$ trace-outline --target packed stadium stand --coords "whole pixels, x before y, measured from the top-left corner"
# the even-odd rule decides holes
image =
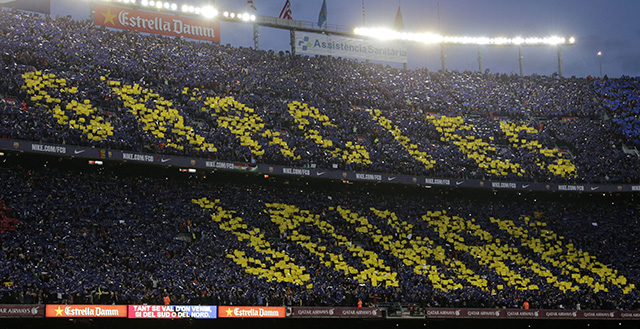
[[[216,172],[188,175],[158,167],[112,164],[87,168],[74,159],[7,152],[0,167],[0,222],[1,303],[164,304],[165,297],[178,304],[323,306],[390,305],[397,303],[425,307],[520,308],[525,300],[533,308],[638,310],[640,207],[635,193],[601,194],[524,193],[382,185],[278,178]],[[0,13],[0,135],[3,139],[267,164],[440,177],[537,182],[639,184],[640,162],[638,155],[638,81],[632,78],[604,79],[527,76],[452,71],[402,70],[347,59],[301,56],[95,28],[90,22],[47,18],[3,9]]]
[[[599,81],[590,79],[456,72],[406,71],[339,58],[311,57],[194,42],[93,27],[89,22],[31,17],[3,10],[2,21],[0,93],[5,96],[0,134],[7,138],[214,158],[239,161],[334,168],[457,178],[594,183],[632,183],[640,179],[640,165],[637,156],[637,125],[636,90],[633,79]]]
[[[13,284],[1,288],[5,302],[158,304],[166,294],[177,304],[240,305],[355,305],[359,299],[367,304],[401,302],[427,307],[520,307],[525,300],[536,308],[575,308],[578,303],[585,309],[637,309],[638,255],[638,205],[636,197],[531,195],[506,194],[499,196],[408,187],[389,188],[373,185],[285,181],[219,173],[189,176],[167,169],[132,168],[128,165],[87,170],[62,168],[80,168],[77,160],[54,161],[17,155],[7,157],[2,167],[2,263],[1,278]]]

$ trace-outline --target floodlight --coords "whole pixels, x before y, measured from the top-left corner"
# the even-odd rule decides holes
[[[176,11],[177,9],[177,4],[173,3],[171,5],[171,10]]]
[[[565,43],[565,38],[557,37],[558,36],[554,36],[547,38],[547,39],[545,43],[552,45],[556,45],[558,44]]]
[[[230,17],[233,18],[235,18],[235,13],[231,12],[233,13],[230,13]]]
[[[170,3],[166,2],[164,4],[164,8],[167,9],[169,9],[171,7]]]
[[[503,37],[499,37],[491,40],[491,43],[498,45],[503,45],[509,43],[509,39]]]
[[[224,17],[229,17],[229,12],[225,11],[223,14]]]
[[[250,17],[251,22],[252,21],[255,21],[256,20],[256,16],[252,14]]]
[[[201,8],[199,7],[195,7],[194,11],[196,14],[200,14],[201,12]]]
[[[361,28],[354,29],[354,34],[373,38],[381,40],[402,40],[418,42],[426,44],[439,44],[478,45],[527,45],[531,46],[550,45],[573,44],[576,42],[574,37],[567,39],[557,36],[553,36],[544,38],[534,37],[527,38],[519,37],[512,38],[500,37],[493,38],[483,37],[455,36],[443,36],[431,33],[422,33],[400,32],[385,28]]]
[[[189,5],[188,10],[190,13],[194,13],[195,9],[195,8],[194,6],[190,6]]]
[[[538,44],[543,43],[543,39],[542,38],[538,38],[532,37],[534,38],[528,38],[525,40],[526,44]]]
[[[163,7],[163,3],[161,1],[157,1],[156,3],[156,7],[159,9],[161,9]]]
[[[205,18],[212,18],[218,15],[218,11],[214,8],[211,6],[206,6],[202,8],[201,13]]]
[[[417,40],[413,40],[416,41],[421,42],[427,44],[442,43],[445,39],[441,36],[436,34],[428,33],[424,33],[420,34]],[[411,38],[407,39],[411,41]]]
[[[187,12],[189,10],[189,6],[185,4],[183,4],[181,8],[181,9],[183,12]]]

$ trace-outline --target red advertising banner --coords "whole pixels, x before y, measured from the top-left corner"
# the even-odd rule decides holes
[[[286,311],[285,307],[270,307],[236,306],[218,306],[218,317],[221,318],[284,318],[286,315]]]
[[[19,305],[9,304],[7,305],[0,305],[0,318],[11,317],[44,317],[45,313],[45,309],[44,305]]]
[[[157,12],[145,11],[129,8],[120,7],[102,3],[94,3],[94,24],[100,26],[157,34],[216,42],[220,43],[220,23],[216,20],[210,20],[193,17],[175,15]]]
[[[56,305],[46,304],[46,317],[58,317],[67,318],[88,317],[92,318],[107,317],[127,317],[127,305]]]
[[[382,318],[382,311],[377,308],[368,308],[346,307],[289,307],[287,310],[287,317],[299,317],[318,318],[322,317],[333,318]]]

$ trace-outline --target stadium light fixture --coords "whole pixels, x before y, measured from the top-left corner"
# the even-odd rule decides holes
[[[600,74],[599,77],[602,77],[603,76],[602,71],[602,53],[603,52],[599,51],[598,50],[597,55],[599,63]]]
[[[206,6],[201,9],[201,14],[206,18],[212,18],[218,15],[218,11],[214,8],[211,6]]]
[[[573,45],[576,41],[575,37],[566,38],[558,36],[553,36],[541,38],[539,37],[530,37],[528,38],[518,37],[513,38],[499,37],[490,38],[486,37],[450,36],[444,36],[432,33],[423,33],[401,32],[386,28],[365,28],[361,27],[354,29],[354,34],[381,40],[397,40],[410,41],[428,44],[442,44],[465,45],[503,45],[530,46],[553,45]]]
[[[251,21],[255,21],[256,19],[256,15],[250,14],[246,12],[244,13],[238,13],[226,11],[225,10],[222,14],[225,18],[229,18],[234,19],[241,20],[245,22]]]
[[[139,4],[143,7],[151,7],[163,11],[179,11],[192,14],[201,15],[206,18],[210,19],[217,16],[220,12],[214,7],[209,5],[201,7],[185,4],[179,5],[174,2],[157,0],[140,0]],[[254,21],[258,18],[256,15],[245,12],[246,13],[240,13],[225,11],[223,14],[225,18],[237,19],[245,22]],[[137,0],[100,0],[104,2],[118,2],[126,4],[135,4]]]

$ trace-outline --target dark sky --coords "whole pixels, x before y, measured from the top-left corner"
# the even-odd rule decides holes
[[[602,52],[601,60],[603,73],[616,78],[623,75],[640,76],[640,1],[636,0],[540,0],[532,1],[510,0],[365,0],[365,26],[392,26],[400,2],[406,30],[414,32],[438,32],[438,1],[440,9],[440,30],[442,34],[455,36],[526,37],[558,35],[576,37],[576,45],[562,48],[564,76],[596,76],[600,74],[598,51]],[[555,47],[523,47],[524,75],[536,74],[549,75],[558,71],[557,51]],[[362,0],[327,0],[327,22],[331,24],[354,27],[362,25]],[[517,48],[481,46],[483,69],[489,68],[493,72],[519,73]],[[476,46],[450,46],[445,48],[447,70],[478,70],[478,51]],[[441,66],[439,46],[414,45],[409,45],[408,68],[425,67],[431,70],[438,70]],[[253,46],[251,26],[233,23],[223,23],[221,27],[221,42],[237,46]],[[312,22],[317,22],[322,0],[290,0],[294,19]],[[266,28],[261,28],[260,49],[288,50],[289,31]],[[78,1],[89,2],[88,0],[52,0],[52,15],[72,12],[75,17],[81,17],[89,10],[78,5]],[[286,0],[254,0],[259,15],[278,16]],[[221,10],[239,11],[245,7],[246,0],[216,0],[216,6]],[[190,1],[193,5],[212,1]]]

